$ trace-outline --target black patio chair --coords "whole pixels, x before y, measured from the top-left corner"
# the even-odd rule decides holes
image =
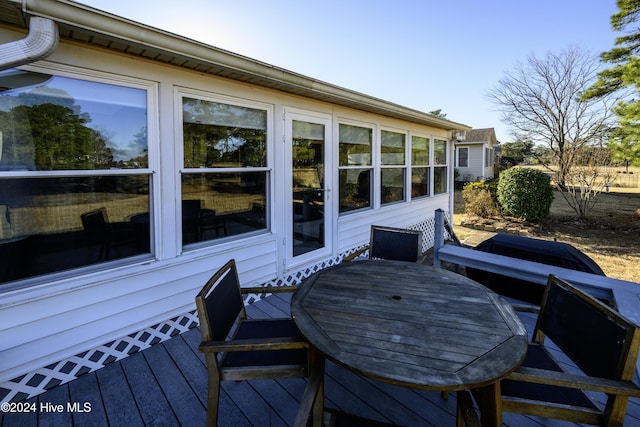
[[[422,232],[417,230],[412,230],[400,228],[372,225],[370,235],[370,244],[343,258],[343,262],[349,262],[369,251],[369,259],[380,259],[395,260],[411,262],[418,262],[422,260]]]
[[[208,372],[207,426],[212,427],[217,425],[220,385],[220,381],[307,377],[319,367],[320,360],[300,334],[292,318],[247,319],[242,293],[264,292],[266,288],[241,288],[235,262],[232,258],[210,278],[195,298],[202,340],[199,350],[204,353]],[[314,412],[320,418],[322,411],[322,395],[318,399],[314,399],[319,409]],[[280,291],[290,291],[291,287],[269,288],[269,292]]]
[[[501,381],[501,404],[503,412],[513,412],[581,423],[608,426],[622,426],[629,397],[640,397],[640,389],[633,381],[640,345],[640,329],[613,309],[557,277],[551,275],[546,286],[538,318],[525,360],[522,365],[505,380]],[[545,339],[551,340],[582,372],[568,373],[545,345]],[[600,397],[604,404],[599,403],[596,397]]]

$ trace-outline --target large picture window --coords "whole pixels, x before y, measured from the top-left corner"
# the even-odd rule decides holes
[[[148,168],[147,107],[147,89],[12,69],[0,72],[0,283],[151,253],[149,222],[136,222],[136,218],[149,215],[151,172]]]
[[[248,233],[267,228],[267,194],[268,190],[267,133],[268,111],[263,109],[188,97],[183,97],[183,133],[184,167],[182,174],[182,241],[183,245]]]
[[[371,207],[372,199],[372,186],[371,179],[373,171],[372,156],[372,142],[373,130],[369,128],[345,124],[339,124],[339,163],[340,213]]]

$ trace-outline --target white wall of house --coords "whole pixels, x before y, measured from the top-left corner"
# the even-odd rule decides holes
[[[402,132],[449,140],[450,130],[429,127],[304,98],[237,82],[86,47],[78,44],[62,42],[56,52],[45,61],[23,67],[28,70],[138,85],[149,88],[149,167],[154,169],[152,194],[156,237],[154,257],[132,263],[121,263],[104,270],[37,278],[27,286],[0,292],[0,383],[182,314],[194,310],[194,295],[213,272],[231,258],[236,258],[241,281],[246,287],[264,283],[289,273],[281,253],[287,228],[282,212],[291,207],[286,205],[286,167],[282,148],[285,135],[283,112],[288,109],[322,115],[330,120],[333,144],[337,146],[337,128],[341,121],[367,123],[377,132],[382,128],[398,129]],[[181,107],[178,96],[182,92],[197,93],[236,101],[265,105],[271,111],[269,152],[271,169],[270,228],[263,233],[216,242],[183,252],[179,229],[181,223],[176,208],[176,200],[180,200],[180,133]],[[335,214],[330,251],[332,258],[368,241],[370,224],[410,226],[432,216],[435,209],[441,208],[448,212],[452,202],[451,194],[447,193],[381,206],[378,201],[369,209],[339,215],[337,202],[338,186],[336,148],[331,165],[332,190],[326,201]],[[23,35],[0,28],[0,44],[18,39]],[[307,263],[312,265],[322,260],[310,258]]]

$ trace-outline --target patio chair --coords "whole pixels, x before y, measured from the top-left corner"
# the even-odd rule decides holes
[[[234,259],[232,259],[216,272],[207,282],[195,298],[202,339],[199,350],[204,353],[208,372],[207,427],[217,426],[217,419],[221,381],[306,377],[318,367],[320,359],[312,352],[309,345],[302,337],[291,318],[247,319],[242,293],[254,293],[258,289],[264,292],[265,288],[241,288]],[[293,287],[281,287],[282,289],[269,287],[270,291],[290,291]],[[322,395],[314,401],[322,407]]]
[[[540,312],[526,358],[522,366],[501,382],[502,411],[604,426],[622,426],[629,397],[640,397],[640,388],[632,382],[640,345],[640,329],[613,309],[557,277],[550,275],[544,294]],[[551,340],[583,373],[568,373],[545,345],[545,338]],[[596,396],[601,396],[605,407],[593,400]]]
[[[411,262],[418,262],[422,260],[422,231],[372,225],[370,235],[370,244],[360,249],[344,258],[342,262],[348,262],[360,256],[368,250],[369,252],[369,259],[380,259],[395,260]]]

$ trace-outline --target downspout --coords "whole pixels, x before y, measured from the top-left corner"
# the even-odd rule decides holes
[[[58,31],[56,23],[49,19],[35,17],[31,17],[29,21],[29,34],[23,39],[0,45],[0,71],[31,63],[45,58],[52,54],[57,47],[59,39]]]

